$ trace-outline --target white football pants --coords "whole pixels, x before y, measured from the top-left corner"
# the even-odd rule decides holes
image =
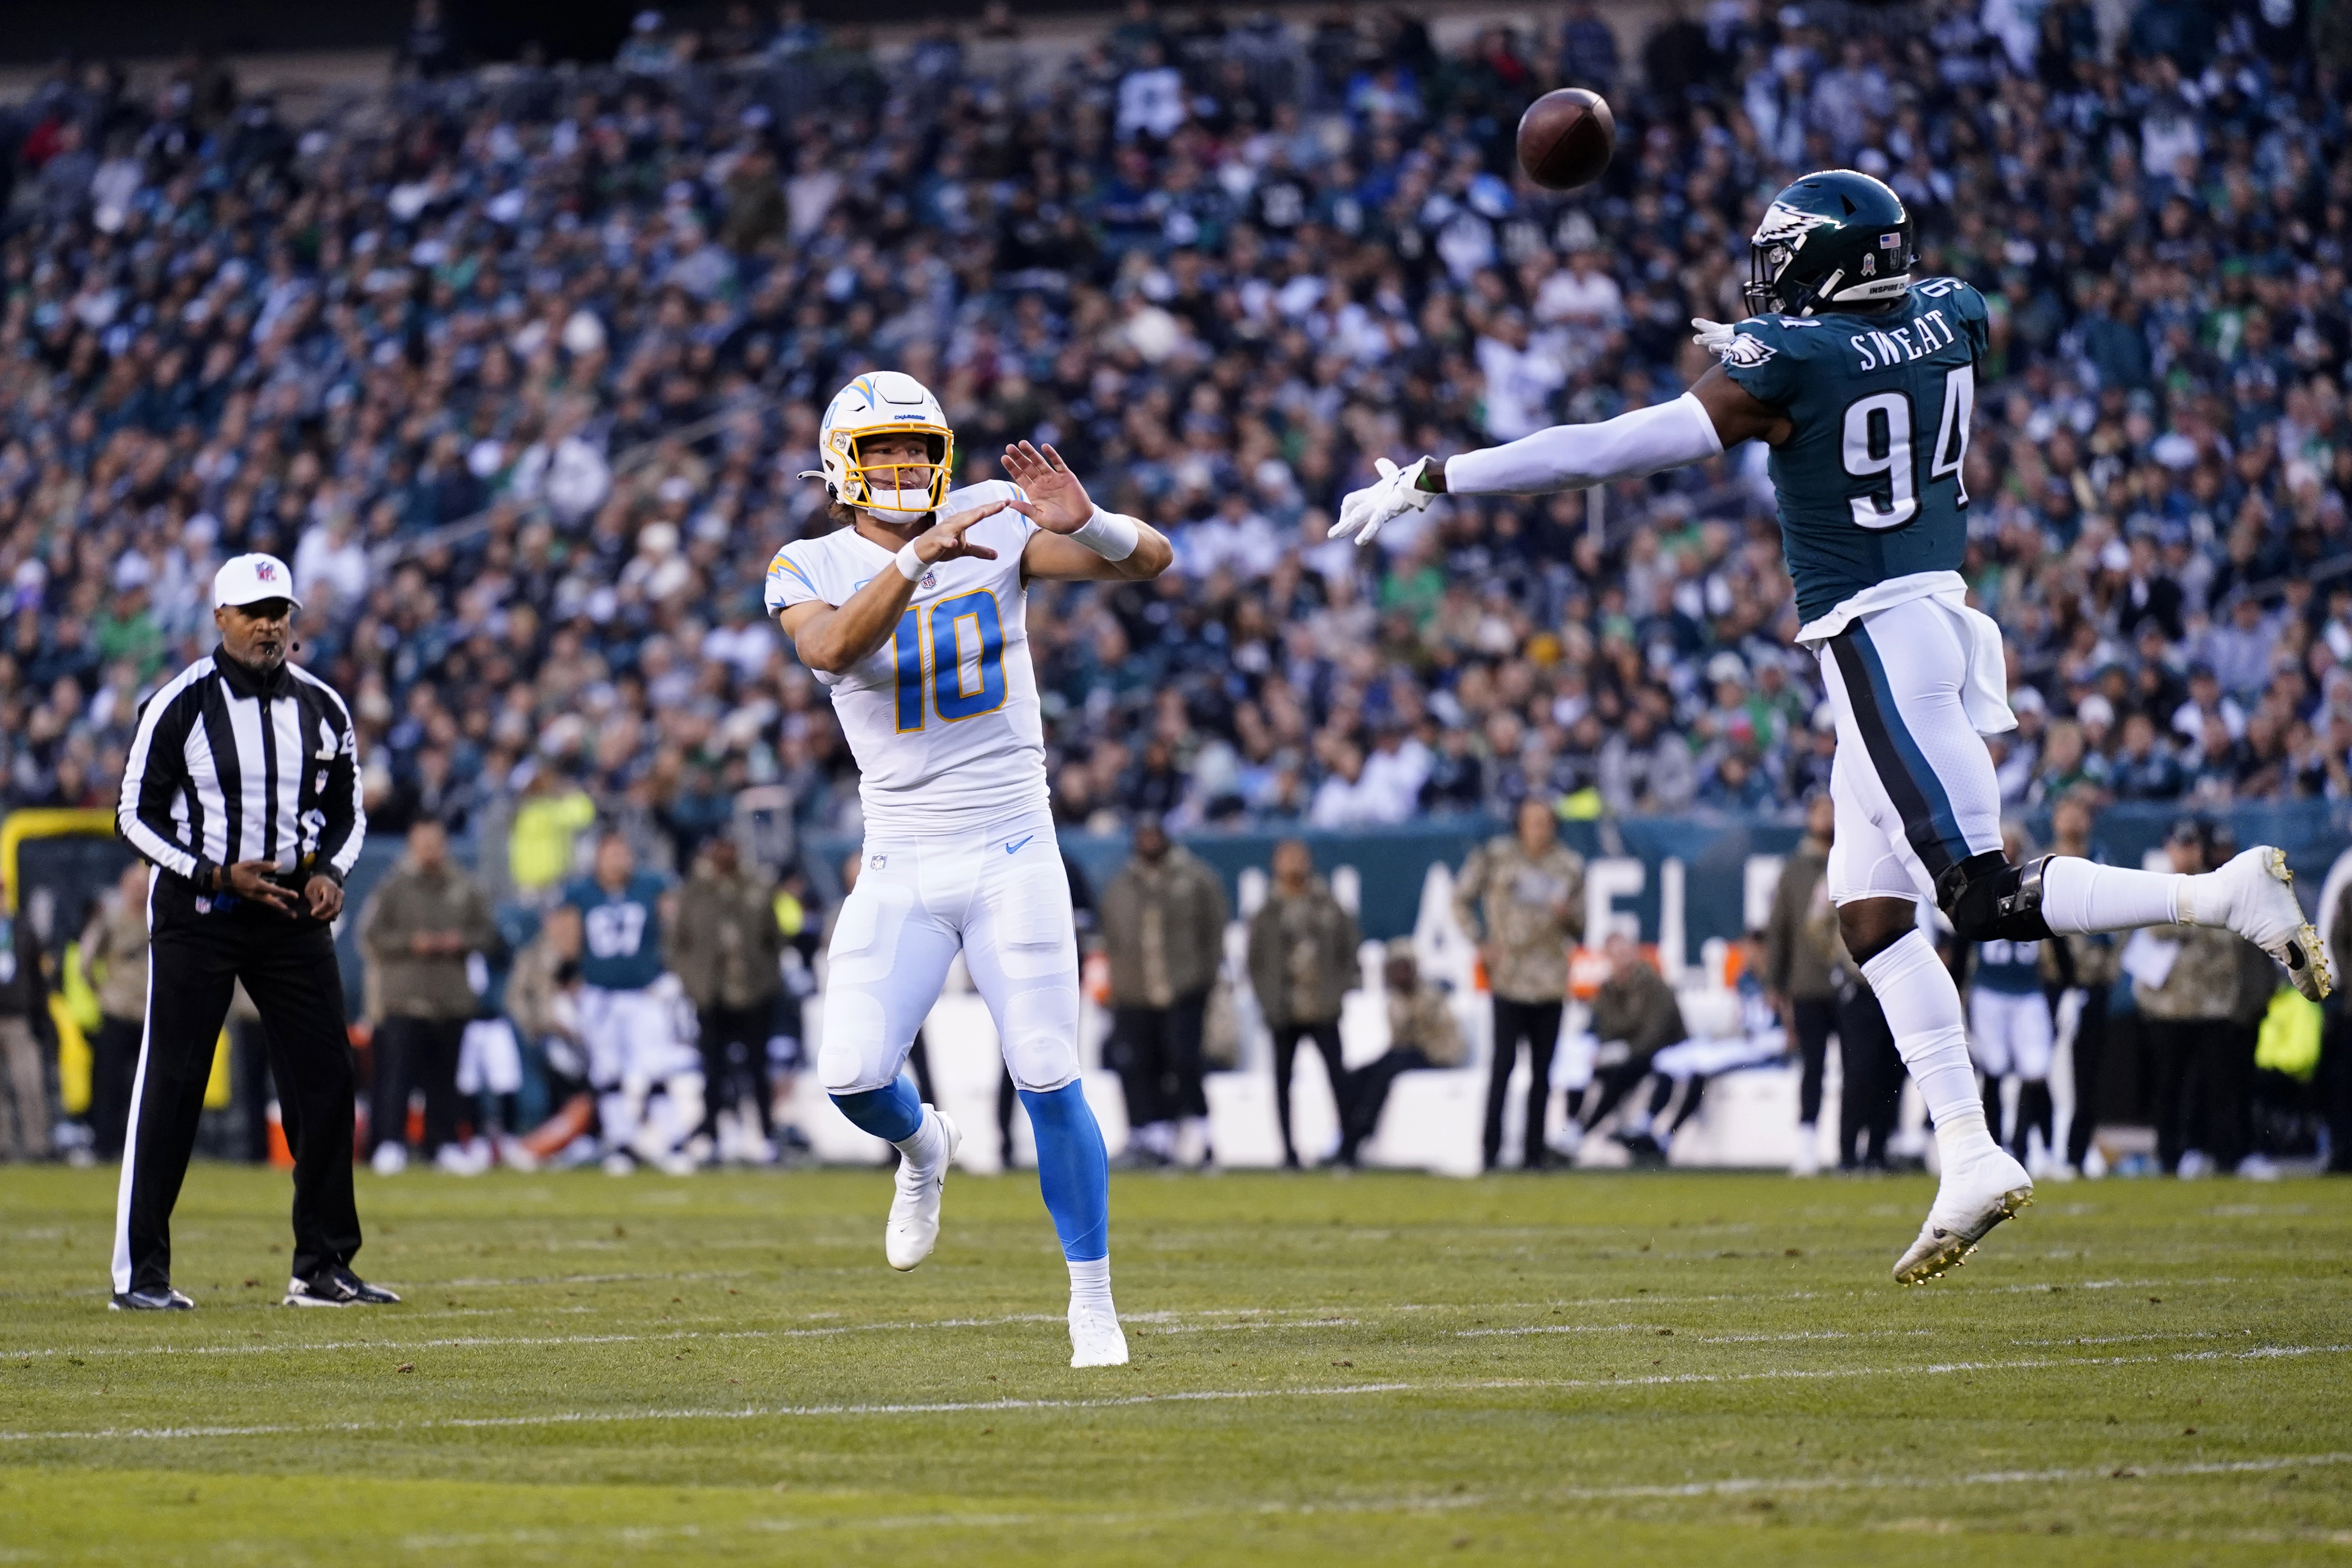
[[[1982,686],[1998,673],[1970,668],[1979,653],[1962,614],[1929,599],[1917,599],[1871,614],[1822,643],[1817,652],[1838,730],[1831,787],[1837,815],[1825,879],[1833,903],[1883,897],[1936,902],[1936,878],[1975,854],[2001,849],[1999,787],[1989,752],[1966,706],[1972,673]]]
[[[959,950],[995,1025],[1006,1067],[1018,1088],[1037,1091],[1057,1089],[1078,1077],[1079,971],[1069,889],[1050,816],[1039,812],[966,837],[897,839],[868,834],[856,886],[845,900],[832,938],[816,1062],[820,1081],[830,1094],[877,1089],[896,1079]]]
[[[2048,1002],[2042,992],[2005,992],[1976,987],[1969,996],[1969,1050],[1974,1062],[1989,1077],[1999,1080],[2013,1074],[2028,1080],[2047,1080],[2054,1050],[2054,1024]]]
[[[652,987],[617,991],[583,984],[580,1000],[580,1028],[587,1052],[590,1081],[600,1089],[612,1089],[626,1078],[656,1082],[681,1072],[700,1070],[700,1057],[681,1036],[674,980]]]

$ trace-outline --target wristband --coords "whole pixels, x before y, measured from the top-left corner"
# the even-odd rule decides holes
[[[919,583],[928,569],[928,565],[917,552],[910,542],[894,555],[894,563],[901,575],[910,584]]]
[[[1119,514],[1107,512],[1097,506],[1088,521],[1067,537],[1108,561],[1122,562],[1135,552],[1140,542],[1140,526],[1134,519]]]

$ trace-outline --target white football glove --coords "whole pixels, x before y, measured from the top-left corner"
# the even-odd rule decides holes
[[[1375,468],[1381,478],[1374,485],[1350,492],[1343,500],[1339,520],[1329,531],[1334,540],[1353,537],[1359,547],[1370,543],[1382,525],[1408,510],[1423,510],[1437,498],[1436,493],[1419,488],[1418,480],[1433,459],[1425,456],[1403,469],[1386,458],[1375,458]]]
[[[1705,317],[1693,317],[1690,324],[1696,330],[1692,340],[1720,358],[1727,357],[1736,338],[1735,327],[1731,324],[1715,321]]]

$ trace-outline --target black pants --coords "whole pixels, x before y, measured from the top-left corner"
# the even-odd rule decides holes
[[[1392,1047],[1380,1058],[1349,1075],[1348,1093],[1349,1113],[1343,1126],[1343,1141],[1339,1157],[1343,1163],[1354,1164],[1360,1146],[1374,1134],[1395,1079],[1405,1072],[1429,1068],[1431,1059],[1417,1047]]]
[[[2330,1019],[2326,1032],[2319,1077],[2324,1097],[2323,1103],[2329,1133],[2329,1172],[2336,1173],[2352,1173],[2352,1009],[2340,1008]]]
[[[125,1141],[143,1025],[140,1020],[107,1015],[90,1037],[91,1063],[89,1117],[96,1156],[102,1159],[120,1159]]]
[[[1177,998],[1169,1007],[1119,1007],[1113,1010],[1111,1043],[1114,1062],[1120,1075],[1129,1126],[1136,1127],[1188,1117],[1207,1116],[1202,1047],[1207,994],[1205,991]]]
[[[907,1065],[916,1082],[919,1098],[923,1102],[936,1105],[936,1100],[929,1065],[927,1046],[924,1032],[919,1028],[911,1043]]]
[[[1801,1059],[1800,1124],[1808,1127],[1817,1126],[1821,1111],[1828,1041],[1837,1024],[1837,1005],[1832,997],[1790,1000],[1790,1031]]]
[[[397,1015],[384,1018],[373,1036],[373,1074],[370,1103],[370,1152],[384,1143],[405,1145],[408,1106],[412,1092],[422,1089],[425,1102],[423,1138],[416,1152],[427,1160],[456,1138],[463,1101],[457,1086],[457,1070],[467,1019],[430,1019]]]
[[[1299,1164],[1292,1132],[1291,1082],[1297,1049],[1302,1039],[1311,1040],[1323,1058],[1341,1127],[1347,1127],[1349,1117],[1348,1073],[1343,1062],[1337,1019],[1308,1024],[1286,1024],[1272,1028],[1277,1117],[1286,1166]]]
[[[1652,1074],[1649,1058],[1632,1058],[1597,1068],[1574,1113],[1582,1129],[1590,1131],[1619,1106],[1631,1091],[1642,1084]]]
[[[165,1286],[171,1275],[170,1222],[193,1147],[216,1042],[236,982],[241,980],[260,1014],[280,1100],[281,1122],[295,1159],[291,1275],[307,1279],[330,1266],[349,1263],[362,1244],[353,1194],[354,1087],[341,981],[331,931],[325,925],[257,913],[205,917],[156,929],[151,946],[151,1012],[125,1152],[126,1179],[117,1221],[113,1281],[118,1291]]]
[[[1887,1144],[1895,1129],[1906,1070],[1880,1003],[1866,984],[1853,984],[1838,1000],[1838,1020],[1842,1076],[1838,1162],[1840,1169],[1880,1169],[1885,1166]]]
[[[765,1049],[774,1010],[772,1003],[764,1000],[744,1007],[709,1006],[698,1009],[698,1046],[706,1083],[703,1134],[716,1138],[719,1112],[749,1098],[763,1137],[770,1135],[772,1121]]]
[[[2221,1173],[2231,1173],[2246,1152],[2247,1091],[2252,1072],[2253,1031],[2223,1019],[2182,1021],[2149,1019],[2143,1023],[2153,1067],[2158,1161],[2165,1173],[2174,1173],[2182,1152],[2194,1148],[2210,1157]]]
[[[1496,995],[1493,997],[1494,1042],[1484,1127],[1483,1148],[1485,1166],[1491,1171],[1497,1163],[1503,1142],[1503,1116],[1508,1086],[1522,1039],[1527,1043],[1532,1070],[1524,1119],[1523,1163],[1529,1169],[1539,1168],[1547,1159],[1544,1136],[1550,1073],[1563,1012],[1562,1002],[1526,1003]]]
[[[2074,1078],[2074,1102],[2066,1142],[2066,1163],[2079,1169],[2087,1154],[2098,1118],[2100,1091],[2107,1044],[2108,987],[2101,986],[2084,989],[2082,1006],[2070,1054]]]

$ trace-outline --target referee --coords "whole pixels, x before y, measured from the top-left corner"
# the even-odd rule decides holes
[[[342,987],[330,924],[343,906],[342,885],[365,836],[352,724],[341,698],[287,658],[296,601],[288,567],[269,554],[233,558],[217,572],[213,591],[220,646],[154,693],[142,708],[123,773],[118,830],[156,868],[148,898],[152,946],[148,1005],[125,1142],[112,1262],[113,1310],[187,1310],[194,1301],[171,1287],[169,1222],[192,1151],[215,1044],[238,980],[258,1008],[294,1164],[292,1273],[284,1304],[335,1307],[397,1301],[394,1294],[362,1281],[349,1267],[362,1242],[352,1188],[354,1098]]]

